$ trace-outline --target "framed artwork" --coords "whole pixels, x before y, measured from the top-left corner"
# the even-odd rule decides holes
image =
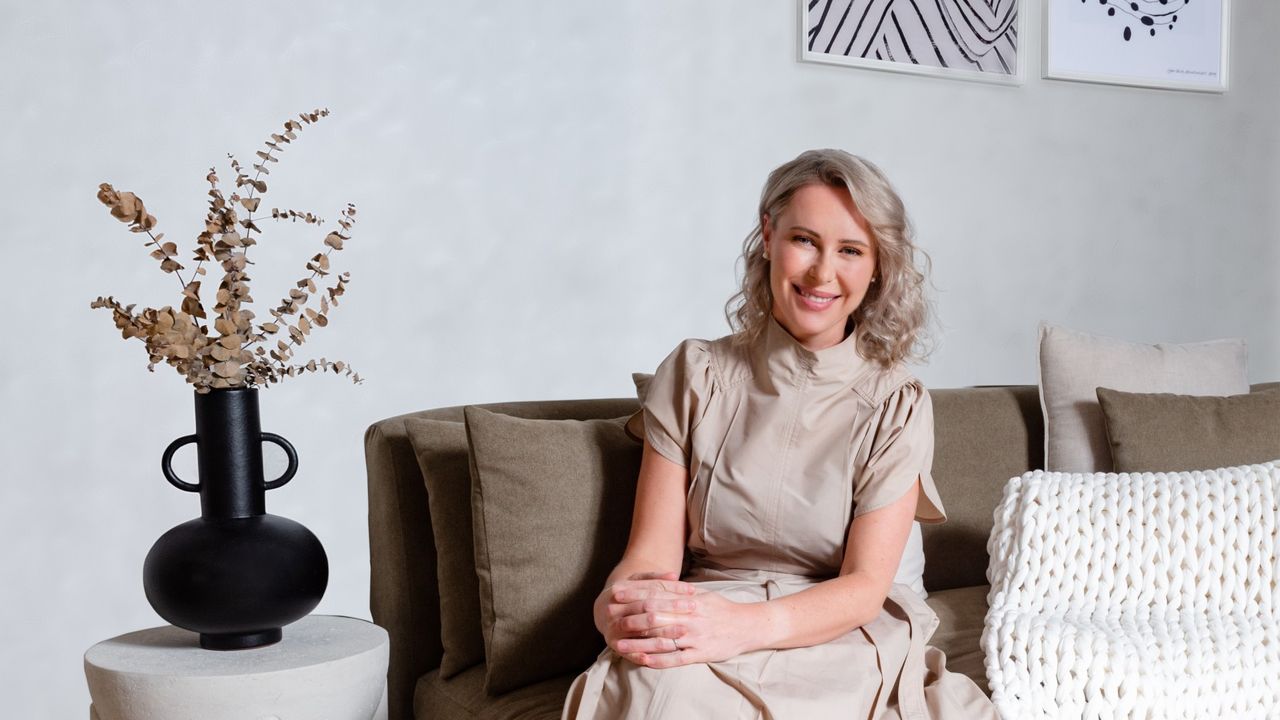
[[[1228,85],[1229,30],[1230,0],[1044,0],[1044,78],[1209,92],[1226,92]]]
[[[800,60],[1007,84],[1020,84],[1023,74],[1023,60],[1018,48],[1021,24],[1020,0],[799,0]]]

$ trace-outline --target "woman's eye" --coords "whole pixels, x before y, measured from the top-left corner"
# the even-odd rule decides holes
[[[862,251],[860,249],[851,247],[847,247],[842,250],[842,252],[846,252],[852,256],[858,256],[862,255]]]
[[[794,236],[792,241],[799,242],[807,242],[811,243],[812,242],[808,237],[802,236]]]

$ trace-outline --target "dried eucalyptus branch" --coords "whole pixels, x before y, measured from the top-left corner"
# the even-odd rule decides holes
[[[296,222],[300,220],[308,224],[324,224],[323,218],[318,217],[309,212],[301,212],[289,209],[284,210],[276,208],[272,208],[272,220],[288,220],[292,222]]]
[[[311,275],[298,282],[272,314],[276,322],[264,322],[254,331],[255,314],[245,306],[252,303],[247,249],[257,243],[253,233],[262,234],[253,216],[267,187],[261,177],[269,174],[268,163],[279,161],[274,155],[295,139],[298,131],[330,113],[319,109],[284,122],[284,134],[272,134],[265,151],[257,151],[256,174],[251,179],[234,156],[228,155],[238,191],[224,197],[214,168],[205,176],[210,185],[204,231],[198,235],[192,257],[197,262],[189,282],[182,278],[176,243],[162,242],[164,234],[152,234],[156,221],[134,193],[117,191],[109,184],[100,184],[98,196],[116,218],[130,225],[131,232],[148,234],[152,257],[159,261],[162,272],[175,274],[181,284],[183,301],[178,311],[168,306],[134,313],[134,305],[123,306],[110,296],[96,298],[89,307],[111,309],[114,322],[124,338],[140,338],[147,348],[150,371],[161,361],[172,365],[202,394],[216,388],[264,386],[298,374],[328,370],[348,375],[356,384],[363,381],[346,363],[311,360],[301,365],[288,365],[295,348],[303,343],[315,327],[326,327],[329,308],[344,291],[350,273],[342,273],[333,287],[320,296],[320,311],[309,308],[299,317],[297,312],[318,289],[314,278],[329,275],[329,253],[341,249],[354,221],[355,207],[349,203],[342,212],[341,229],[330,232],[323,240],[328,249],[305,264]],[[201,299],[201,280],[206,262],[218,262],[223,271],[213,308],[213,332],[199,320],[209,318]],[[272,209],[272,218],[317,224],[324,221],[310,213]],[[260,344],[284,328],[291,342],[278,341],[276,350],[268,351]],[[242,219],[235,208],[242,207],[247,214]],[[247,187],[243,197],[238,190]]]

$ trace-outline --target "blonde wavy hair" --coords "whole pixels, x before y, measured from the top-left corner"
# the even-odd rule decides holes
[[[726,303],[725,313],[737,344],[757,342],[769,322],[773,301],[769,275],[770,263],[763,257],[763,217],[769,215],[771,231],[797,190],[807,185],[820,184],[846,189],[872,230],[877,259],[876,278],[850,319],[860,330],[856,348],[860,355],[888,367],[899,362],[924,359],[929,353],[925,329],[931,314],[924,287],[931,263],[927,254],[913,244],[913,232],[903,203],[884,173],[869,161],[836,148],[807,151],[771,172],[762,190],[755,228],[746,236],[739,261],[745,266],[739,291]],[[917,261],[923,262],[923,271],[917,267]]]

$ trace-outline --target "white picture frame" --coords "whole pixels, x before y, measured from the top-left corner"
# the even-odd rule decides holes
[[[1043,77],[1049,79],[1225,94],[1229,86],[1230,0],[1043,0]]]
[[[1026,54],[1019,49],[1019,38],[1026,37],[1024,0],[811,0],[798,0],[798,60],[870,69],[1019,86],[1025,77]]]

